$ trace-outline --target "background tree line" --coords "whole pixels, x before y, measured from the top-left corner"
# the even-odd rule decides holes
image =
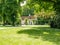
[[[60,0],[26,0],[26,2],[26,5],[25,5],[21,7],[20,4],[21,2],[25,1],[25,0],[0,0],[0,20],[3,24],[4,26],[6,23],[7,22],[12,25],[14,26],[16,23],[20,21],[20,16],[25,15],[23,16],[28,16],[29,14],[38,16],[38,20],[43,20],[42,22],[46,21],[45,22],[48,20],[52,21],[49,23],[51,23],[51,27],[55,27],[60,28],[60,20],[59,22],[60,18]],[[52,24],[53,22],[53,26]],[[42,18],[43,18],[44,19],[42,19]],[[49,18],[50,18],[50,19],[49,20]],[[38,21],[38,22],[39,22],[40,21]]]
[[[7,22],[8,23],[14,26],[16,21],[18,17],[18,13],[20,16],[19,12],[20,14],[20,2],[23,0],[0,0],[0,15],[2,20],[1,20],[4,26]]]

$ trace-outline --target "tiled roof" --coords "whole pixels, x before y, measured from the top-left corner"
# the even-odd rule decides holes
[[[22,19],[26,19],[24,18],[31,19],[35,19],[37,17],[31,16],[21,16]]]

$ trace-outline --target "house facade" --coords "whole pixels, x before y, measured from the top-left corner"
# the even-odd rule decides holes
[[[33,16],[21,16],[21,25],[35,25],[37,22],[37,17]]]

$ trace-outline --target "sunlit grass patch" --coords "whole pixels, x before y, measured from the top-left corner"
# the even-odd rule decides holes
[[[59,32],[58,34],[57,32],[55,35],[60,36]]]
[[[43,34],[50,34],[47,32],[43,32]]]

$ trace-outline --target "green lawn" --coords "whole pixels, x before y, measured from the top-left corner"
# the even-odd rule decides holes
[[[55,29],[51,28],[47,25],[42,25],[44,26],[40,25],[34,26],[36,25],[32,26],[28,26],[16,27],[0,27],[0,45],[60,45],[60,29]]]

